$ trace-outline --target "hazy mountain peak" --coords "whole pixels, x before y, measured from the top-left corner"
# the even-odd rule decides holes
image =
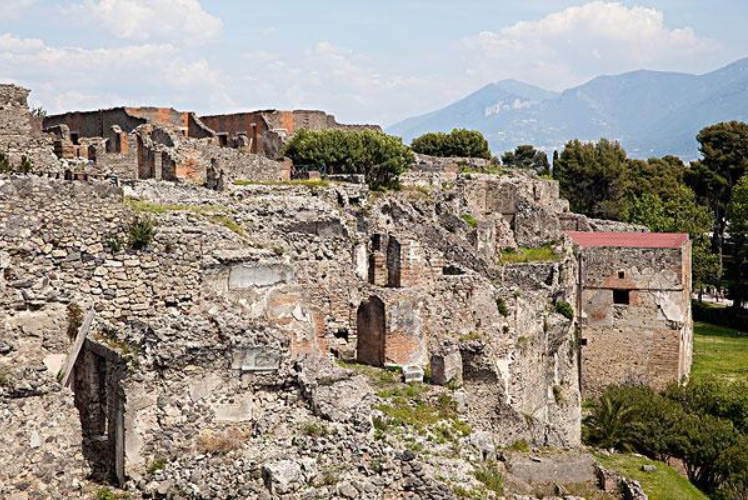
[[[485,86],[464,98],[431,113],[405,120],[388,128],[388,132],[402,136],[406,142],[429,131],[448,131],[455,127],[477,129],[485,134],[495,154],[499,154],[520,144],[533,144],[548,151],[560,148],[570,139],[596,140],[603,136],[621,141],[632,157],[672,154],[688,159],[696,158],[698,154],[695,136],[702,127],[721,121],[732,120],[748,120],[748,56],[714,71],[701,75],[643,69],[616,75],[601,75],[579,86],[557,93],[513,79],[502,80]]]

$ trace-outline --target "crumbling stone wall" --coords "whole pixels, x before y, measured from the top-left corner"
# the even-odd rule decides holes
[[[185,137],[201,138],[211,133],[193,113],[178,111],[172,108],[142,107],[118,107],[115,108],[81,112],[78,111],[44,117],[43,126],[45,130],[62,125],[66,125],[75,138],[74,143],[80,138],[102,137],[113,142],[115,138],[115,126],[127,134],[131,133],[137,128],[142,125],[148,124],[164,126],[178,131]]]
[[[83,440],[83,452],[97,479],[104,482],[111,481],[122,484],[125,480],[124,465],[124,425],[125,405],[124,394],[121,384],[127,376],[126,363],[116,352],[87,339],[73,369],[73,380],[74,400],[80,416]]]
[[[0,84],[0,153],[7,155],[12,165],[16,167],[21,163],[23,157],[29,158],[36,170],[53,170],[59,165],[54,155],[51,140],[42,133],[38,126],[38,122],[32,117],[29,109],[27,99],[30,92],[20,86]]]
[[[662,390],[669,382],[678,382],[689,375],[692,358],[692,325],[690,305],[690,241],[679,248],[637,248],[603,247],[584,248],[580,250],[582,291],[580,297],[583,314],[581,326],[582,350],[582,384],[586,395],[598,395],[607,385],[619,383],[643,383]]]
[[[226,193],[153,180],[139,181],[126,188],[127,195],[163,207],[150,214],[159,229],[151,249],[114,251],[106,242],[136,216],[123,202],[123,192],[108,184],[5,177],[0,188],[0,214],[12,222],[0,235],[0,250],[8,253],[2,311],[29,311],[71,302],[95,306],[98,318],[90,340],[116,352],[127,362],[127,376],[118,384],[123,393],[124,476],[148,479],[147,465],[158,457],[178,456],[198,472],[208,465],[194,465],[204,439],[238,431],[257,437],[241,456],[264,463],[280,454],[271,444],[258,444],[273,428],[286,435],[300,434],[289,422],[302,422],[313,413],[354,424],[359,440],[371,428],[370,403],[364,413],[356,405],[373,397],[371,389],[350,375],[325,374],[315,386],[301,381],[308,357],[334,355],[355,360],[370,323],[384,324],[384,344],[378,343],[374,364],[426,368],[432,354],[449,353],[459,358],[464,387],[454,395],[471,426],[504,445],[520,438],[544,444],[573,445],[579,443],[579,395],[575,392],[577,368],[572,323],[554,312],[553,300],[574,297],[571,263],[559,248],[559,261],[537,266],[498,266],[475,249],[466,223],[459,216],[466,202],[458,190],[448,187],[428,195],[406,191],[384,197],[369,197],[365,184],[332,184],[328,186],[247,185]],[[359,309],[369,300],[382,302],[380,306],[359,323]],[[279,470],[274,461],[266,465],[267,482],[277,488]],[[293,464],[288,470],[314,471],[316,466]],[[320,394],[329,394],[324,402],[305,403]],[[498,306],[498,297],[507,303],[506,317]],[[380,453],[377,442],[362,454]],[[183,138],[161,137],[162,146]],[[380,256],[372,270],[367,266],[371,256]]]
[[[241,149],[273,159],[277,158],[284,142],[298,130],[304,129],[313,130],[319,130],[331,128],[352,129],[361,129],[366,128],[381,131],[380,127],[372,125],[349,125],[339,124],[334,117],[321,111],[297,110],[292,111],[263,110],[259,111],[223,115],[203,116],[199,117],[205,125],[216,132],[220,145]]]

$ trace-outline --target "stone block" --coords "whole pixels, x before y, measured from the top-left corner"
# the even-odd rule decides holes
[[[445,385],[452,381],[462,382],[462,360],[460,351],[456,350],[445,354],[435,354],[431,356],[430,364],[431,368],[431,382],[440,385]]]
[[[267,463],[262,466],[262,475],[263,481],[267,489],[272,493],[281,495],[293,492],[300,488],[304,482],[304,476],[302,470],[301,464],[292,460],[281,460],[276,462]]]
[[[253,414],[253,403],[251,394],[246,394],[242,396],[235,398],[232,402],[216,403],[212,405],[216,421],[223,422],[240,422],[251,421]]]
[[[232,267],[229,273],[228,284],[230,290],[238,290],[256,287],[264,287],[284,283],[293,282],[295,278],[293,271],[290,266],[283,264],[266,264],[246,263],[236,265]]]
[[[279,352],[271,348],[262,346],[256,347],[245,347],[236,349],[233,354],[232,369],[244,372],[266,372],[278,370],[280,366],[280,356]]]
[[[419,366],[412,365],[408,365],[403,367],[403,379],[405,383],[419,383],[423,382],[424,376],[424,370]]]

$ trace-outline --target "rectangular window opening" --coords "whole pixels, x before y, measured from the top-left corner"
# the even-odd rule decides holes
[[[613,300],[614,304],[623,305],[629,305],[630,301],[630,290],[613,290]]]

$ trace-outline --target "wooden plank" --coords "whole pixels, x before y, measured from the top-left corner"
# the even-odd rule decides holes
[[[66,360],[62,378],[62,385],[66,387],[72,387],[74,366],[79,356],[91,326],[94,316],[94,309],[89,309],[86,314],[83,322],[79,330],[71,351]]]

